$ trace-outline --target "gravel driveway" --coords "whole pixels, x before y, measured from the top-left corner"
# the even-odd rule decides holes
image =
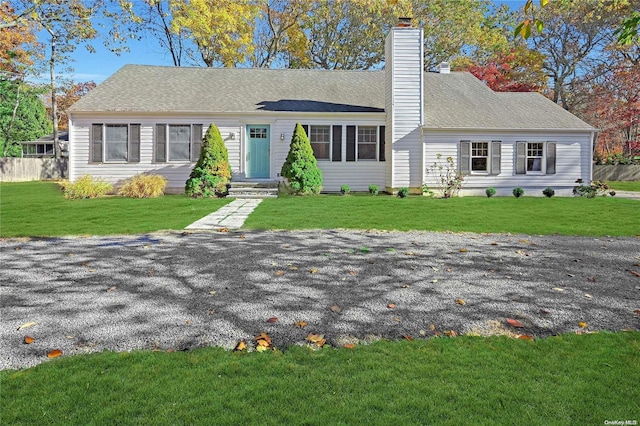
[[[418,232],[363,232],[324,230],[295,232],[162,233],[140,236],[14,240],[0,240],[2,267],[0,271],[1,289],[0,369],[26,368],[45,361],[50,350],[61,349],[65,356],[105,350],[124,351],[139,349],[187,350],[202,346],[217,345],[231,349],[243,338],[252,346],[252,338],[264,330],[278,348],[304,343],[308,333],[324,334],[332,346],[378,339],[425,338],[442,333],[523,334],[538,337],[577,331],[640,329],[640,238],[609,238]],[[521,321],[523,329],[506,325],[507,317]],[[33,344],[22,343],[26,335],[36,338]],[[293,325],[297,320],[308,323],[303,329]],[[32,322],[37,324],[17,331],[21,325]]]

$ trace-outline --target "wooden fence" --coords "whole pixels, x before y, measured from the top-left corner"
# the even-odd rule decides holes
[[[640,165],[594,165],[593,170],[593,180],[608,181],[640,181]]]
[[[67,176],[67,171],[68,159],[64,158],[57,160],[54,158],[24,158],[4,157],[0,159],[0,182],[15,182],[30,181],[59,179]]]

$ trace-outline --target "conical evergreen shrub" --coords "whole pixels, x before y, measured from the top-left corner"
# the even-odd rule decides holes
[[[199,197],[226,196],[227,192],[227,186],[231,178],[231,171],[228,156],[228,152],[218,128],[213,122],[207,130],[203,139],[200,155],[198,161],[192,171],[189,178],[186,182],[185,191],[188,196]]]
[[[322,189],[322,172],[319,168],[309,140],[303,127],[297,122],[291,142],[289,152],[285,162],[282,167],[281,172],[281,176],[287,178],[290,191],[294,193],[305,195],[308,194],[318,194]]]

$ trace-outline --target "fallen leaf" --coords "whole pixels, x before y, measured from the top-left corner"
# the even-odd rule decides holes
[[[540,309],[539,311],[540,313],[545,315],[550,313],[549,312],[549,311],[545,309]]]
[[[465,248],[461,248],[459,251],[462,253],[465,253],[469,251]]]
[[[269,323],[274,323],[278,321],[278,318],[276,317],[271,317],[266,321]]]
[[[210,315],[214,315],[216,313],[215,309],[210,309],[209,314]]]
[[[434,324],[430,324],[429,328],[431,332],[432,331],[435,331],[435,326]]]
[[[534,337],[529,335],[520,335],[519,334],[518,339],[529,340],[534,340]]]
[[[462,299],[456,299],[455,302],[460,305],[464,305],[467,303]]]
[[[63,354],[61,350],[57,349],[50,351],[47,355],[48,358],[55,358],[60,356]]]
[[[408,252],[403,253],[408,256],[412,256],[416,254],[415,253],[411,251],[406,251]]]
[[[516,253],[520,255],[524,255],[525,253],[521,250],[517,250]]]
[[[241,235],[240,234],[239,239],[245,239],[246,238],[245,235]]]
[[[185,321],[187,325],[190,325],[191,324],[191,320],[189,319],[188,319]]]
[[[293,265],[289,267],[289,270],[293,271],[298,270],[298,267]]]
[[[498,243],[494,241],[495,242],[491,242],[491,245],[496,246],[498,245]]]
[[[303,328],[307,326],[309,324],[305,321],[296,321],[295,323],[294,321],[294,326],[299,328]]]
[[[428,333],[424,330],[422,328],[419,332],[420,335],[422,336],[426,336],[427,334]]]
[[[349,271],[349,275],[353,276],[357,274],[356,273],[355,271]]]
[[[397,322],[401,322],[401,319],[398,317],[394,317],[393,320]]]
[[[261,346],[257,346],[256,349],[257,352],[263,352],[269,349],[267,348],[269,347]]]
[[[18,331],[21,330],[37,325],[37,323],[35,322],[28,322],[24,324],[23,324],[17,328]]]
[[[563,289],[558,287],[554,287],[556,288],[553,288],[553,290],[558,292],[562,292],[565,290]]]
[[[411,342],[415,340],[411,337],[413,336],[407,335],[403,335],[403,338]]]
[[[438,279],[435,279],[431,280],[431,283],[437,283],[438,281]]]
[[[640,273],[639,273],[635,271],[630,271],[632,275],[637,276],[635,277],[640,277]]]
[[[36,339],[30,336],[25,336],[23,341],[24,341],[25,344],[32,344],[35,340]]]
[[[116,290],[118,288],[115,286],[111,286],[113,287],[109,287],[106,291],[108,292],[112,292]]]
[[[400,287],[404,289],[409,288],[409,285],[404,284]]]
[[[527,244],[531,244],[531,241],[524,239],[519,239],[518,241],[521,243]]]
[[[92,272],[90,273],[96,272],[96,269],[89,269],[88,272]]]
[[[18,251],[22,249],[19,247],[15,247],[15,251]]]
[[[311,268],[310,270],[309,268],[309,272],[312,274],[319,272],[319,269],[315,268]]]
[[[586,328],[587,327],[587,323],[585,322],[580,322],[579,321],[578,326],[582,328]]]
[[[640,316],[640,309],[637,309],[633,311],[635,314],[639,314]]]
[[[284,275],[285,272],[281,270],[276,270],[278,271],[275,271],[274,275],[276,276],[280,276]]]
[[[211,295],[215,295],[217,292],[218,291],[212,290],[208,293]]]
[[[508,318],[507,317],[506,321],[510,326],[518,328],[522,328],[525,326],[519,321],[514,319]]]
[[[446,268],[445,271],[448,272],[452,272],[452,268]]]
[[[261,333],[261,334],[255,337],[254,336],[254,341],[259,342],[257,341],[263,340],[270,344],[271,344],[271,339],[266,333],[262,332]]]
[[[596,278],[594,277],[590,277],[586,279],[589,280],[587,281],[594,283],[596,282]]]
[[[452,330],[446,330],[445,329],[444,334],[451,337],[456,337],[457,335],[456,331]]]
[[[218,228],[218,232],[225,233],[229,231],[228,228],[224,227],[220,228]]]
[[[306,340],[311,342],[314,343],[315,343],[323,339],[324,337],[324,335],[318,334],[309,333],[307,337],[306,336]]]
[[[332,312],[336,313],[340,313],[342,309],[337,305],[332,305],[334,306],[330,306],[332,307],[330,308]]]
[[[585,298],[592,299],[592,295],[588,294],[589,293],[585,293]]]
[[[268,347],[270,346],[270,342],[267,341],[262,339],[258,339],[257,342],[258,346]]]
[[[395,304],[391,303],[387,305],[387,308],[392,309],[393,309],[397,306]]]
[[[170,348],[165,351],[168,353],[174,353],[175,351],[175,349],[171,348]]]
[[[356,345],[353,343],[346,343],[348,344],[344,344],[343,347],[349,349],[354,349]]]

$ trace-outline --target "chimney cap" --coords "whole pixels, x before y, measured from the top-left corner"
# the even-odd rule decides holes
[[[412,27],[412,18],[410,17],[399,17],[397,26],[400,27]]]
[[[441,74],[450,74],[450,66],[449,62],[441,62],[437,67],[438,72]]]

